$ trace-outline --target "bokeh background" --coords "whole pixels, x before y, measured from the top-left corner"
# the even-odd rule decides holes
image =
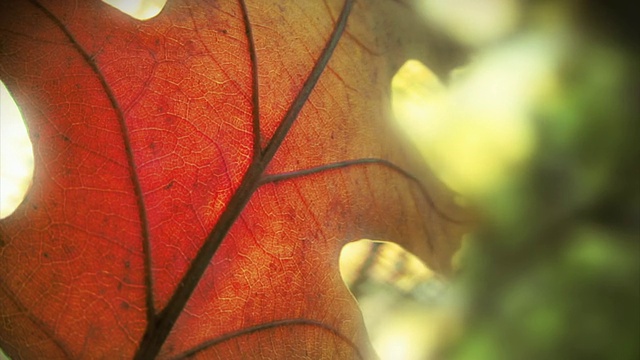
[[[424,19],[468,49],[471,58],[444,82],[417,60],[408,61],[393,79],[393,108],[399,123],[433,169],[479,216],[479,225],[464,240],[463,247],[453,260],[456,271],[453,277],[441,278],[404,250],[392,244],[363,240],[344,247],[340,270],[363,311],[370,337],[381,359],[631,359],[640,359],[640,255],[639,96],[638,42],[635,27],[637,11],[631,1],[608,1],[424,0],[419,3]],[[19,204],[28,188],[33,165],[27,133],[7,91],[2,86],[0,101],[0,166],[0,217],[6,217]],[[106,1],[140,18],[151,18],[161,9],[163,1]]]

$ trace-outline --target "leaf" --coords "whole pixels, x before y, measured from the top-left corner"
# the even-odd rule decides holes
[[[0,346],[15,358],[182,358],[192,355],[229,358],[365,358],[373,356],[357,306],[337,272],[339,251],[346,242],[365,237],[398,240],[437,270],[446,271],[461,232],[451,194],[423,168],[411,147],[398,137],[387,116],[390,77],[422,37],[389,31],[412,27],[412,10],[402,2],[354,1],[295,2],[171,1],[157,17],[141,23],[98,1],[20,1],[0,3],[0,76],[19,103],[28,124],[35,156],[34,184],[18,211],[0,223]],[[448,53],[433,67],[445,69]]]

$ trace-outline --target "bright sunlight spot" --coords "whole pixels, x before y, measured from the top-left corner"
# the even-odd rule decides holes
[[[106,3],[135,18],[141,20],[146,20],[154,17],[158,15],[165,5],[167,0],[102,0]]]
[[[0,218],[4,218],[12,214],[24,198],[31,182],[34,164],[32,147],[20,111],[3,83],[0,82]]]
[[[535,144],[530,111],[541,97],[547,96],[554,86],[554,69],[557,44],[531,37],[481,55],[467,67],[457,71],[449,87],[444,87],[430,71],[418,61],[410,60],[399,71],[393,79],[393,109],[400,124],[416,144],[426,160],[452,188],[464,194],[473,196],[483,194],[505,181],[521,163],[532,154]]]
[[[520,2],[515,0],[423,0],[421,9],[427,21],[437,26],[451,35],[459,41],[471,45],[482,45],[494,41],[512,31],[517,26],[520,15]]]
[[[378,352],[381,359],[386,359],[407,360],[415,358],[410,356],[412,340],[404,336],[395,334],[391,334],[391,335],[385,338]]]
[[[459,325],[459,314],[452,305],[453,301],[445,301],[447,284],[413,255],[394,243],[360,240],[346,245],[342,250],[340,258],[340,272],[345,282],[358,301],[371,342],[381,360],[414,360],[431,358],[433,350],[454,336]]]

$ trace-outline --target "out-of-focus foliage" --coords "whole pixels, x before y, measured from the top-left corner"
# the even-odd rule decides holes
[[[431,352],[441,344],[450,340],[459,328],[457,309],[447,296],[448,285],[445,280],[430,270],[417,258],[394,243],[376,242],[363,240],[345,245],[340,258],[340,266],[342,277],[358,300],[371,341],[380,359],[419,360],[429,356]]]
[[[426,158],[442,177],[480,210],[482,225],[469,239],[457,260],[461,269],[450,284],[439,282],[440,290],[429,302],[397,289],[392,283],[374,285],[376,277],[371,274],[357,292],[366,318],[372,337],[383,359],[640,359],[640,194],[638,126],[639,116],[638,46],[635,41],[632,5],[621,2],[571,1],[542,1],[526,2],[492,0],[440,2],[424,0],[434,22],[475,50],[473,59],[443,84],[418,62],[407,63],[394,81],[394,110]],[[372,298],[396,297],[395,304],[382,309],[369,307]],[[484,14],[465,15],[463,3],[486,10]],[[393,311],[405,322],[384,318]],[[386,327],[393,333],[386,338],[378,337]],[[391,340],[403,330],[405,342]],[[422,340],[412,340],[415,332],[422,334]],[[402,316],[406,309],[414,311],[413,316]],[[420,284],[435,284],[433,277]]]
[[[530,113],[537,141],[536,151],[509,179],[479,202],[486,219],[484,226],[469,243],[463,255],[461,271],[454,287],[465,303],[466,319],[464,335],[442,357],[454,359],[638,359],[640,355],[640,247],[640,186],[638,172],[638,81],[636,44],[629,42],[625,19],[628,15],[602,5],[585,2],[566,3],[534,3],[530,10],[544,16],[555,14],[558,18],[532,18],[526,25],[533,31],[552,31],[558,36],[567,35],[557,73],[557,81],[550,96],[540,97]]]

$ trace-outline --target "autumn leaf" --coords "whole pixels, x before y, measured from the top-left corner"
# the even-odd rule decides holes
[[[340,249],[346,243],[363,237],[395,240],[427,261],[433,269],[446,272],[460,235],[459,216],[450,193],[430,174],[389,120],[389,82],[394,72],[409,56],[432,60],[426,63],[443,74],[454,64],[454,48],[421,26],[410,4],[397,1],[170,1],[156,18],[138,21],[99,1],[22,1],[3,1],[0,6],[0,76],[23,111],[35,152],[34,183],[21,207],[0,223],[0,346],[14,358],[209,358],[368,358],[373,356],[356,303],[341,280],[337,266]]]

